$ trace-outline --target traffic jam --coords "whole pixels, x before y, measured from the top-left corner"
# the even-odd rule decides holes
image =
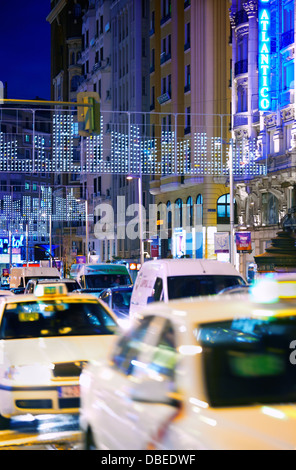
[[[82,450],[293,450],[296,446],[296,274],[269,274],[255,278],[250,285],[230,263],[213,260],[191,259],[155,259],[144,263],[136,276],[132,276],[128,265],[112,263],[73,265],[68,279],[61,278],[57,268],[29,266],[11,269],[10,284],[0,291],[0,428],[7,429],[11,420],[18,416],[61,415],[78,416]]]

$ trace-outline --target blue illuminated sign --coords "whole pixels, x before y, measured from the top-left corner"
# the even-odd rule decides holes
[[[259,52],[258,56],[259,86],[259,110],[263,111],[267,111],[271,109],[271,94],[270,90],[271,80],[271,42],[270,33],[271,27],[271,23],[270,0],[259,0],[258,17],[258,46]]]

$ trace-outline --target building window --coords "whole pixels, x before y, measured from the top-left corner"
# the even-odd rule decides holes
[[[246,112],[247,110],[247,88],[243,87],[244,86],[240,86],[238,87],[237,96],[237,112]]]
[[[186,206],[186,226],[188,227],[192,227],[193,225],[193,201],[191,196],[190,195],[187,199]]]
[[[167,227],[169,231],[172,227],[172,214],[171,203],[169,200],[166,205],[167,209]]]
[[[229,194],[225,194],[218,198],[217,203],[217,224],[229,224],[230,222],[230,194],[228,193]],[[237,223],[237,205],[235,201],[234,202],[234,222]]]
[[[191,132],[191,108],[190,106],[186,108],[185,123],[185,127],[184,134],[187,134]]]
[[[196,200],[196,210],[195,221],[196,225],[202,225],[203,217],[203,196],[200,194],[198,194]]]
[[[262,196],[262,224],[265,225],[273,225],[278,223],[279,221],[279,202],[278,200],[273,194],[269,193],[263,193]]]
[[[187,24],[186,22],[185,29],[185,36],[184,51],[188,50],[190,47],[190,22],[188,22]]]
[[[185,86],[184,91],[185,93],[189,91],[190,91],[191,75],[191,68],[189,63],[185,68]]]
[[[182,227],[182,208],[183,210],[182,204],[183,206],[182,200],[183,199],[179,198],[175,201],[175,221],[174,226],[177,227]]]

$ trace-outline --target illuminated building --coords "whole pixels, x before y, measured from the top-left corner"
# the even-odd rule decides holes
[[[251,232],[253,250],[251,254],[246,254],[241,257],[241,270],[245,274],[257,255],[262,254],[276,236],[281,223],[295,205],[295,165],[296,143],[295,106],[295,61],[294,57],[295,45],[294,33],[295,29],[295,0],[233,0],[230,10],[230,17],[232,29],[232,102],[233,128],[232,137],[237,143],[252,138],[255,142],[255,160],[266,165],[265,175],[251,175],[243,178],[235,177],[235,197],[237,205],[238,227]],[[246,145],[246,159],[250,158],[253,152]]]
[[[229,216],[228,207],[229,181],[222,168],[226,161],[230,137],[229,127],[231,122],[230,110],[231,92],[229,87],[231,52],[229,41],[230,26],[228,12],[229,4],[227,0],[188,1],[170,0],[150,0],[150,91],[151,135],[156,138],[158,148],[167,153],[167,162],[162,159],[161,175],[156,175],[150,185],[150,190],[159,206],[158,215],[158,227],[160,255],[164,257],[171,255],[176,256],[184,255],[194,257],[217,258],[214,249],[214,234],[218,231],[229,231]],[[161,232],[164,223],[168,230],[168,237],[163,237]],[[181,250],[176,250],[177,244],[184,246]]]

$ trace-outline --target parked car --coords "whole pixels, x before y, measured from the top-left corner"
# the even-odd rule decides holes
[[[296,377],[295,373],[296,355],[296,304],[292,303],[259,304],[233,297],[211,296],[206,298],[178,300],[166,303],[158,302],[146,308],[143,319],[118,338],[108,358],[85,366],[80,378],[81,392],[80,422],[86,448],[128,450],[133,449],[190,450],[213,449],[225,450],[260,449],[296,449]]]
[[[167,302],[174,299],[183,298],[192,296],[209,295],[215,294],[227,287],[245,285],[246,281],[234,267],[229,263],[212,260],[192,259],[161,259],[146,262],[141,268],[137,277],[133,290],[130,307],[130,314],[131,318],[139,318],[142,310],[148,303],[156,301],[162,301]]]
[[[118,319],[118,321],[123,328],[129,327],[130,322],[129,317],[129,313],[130,303],[133,287],[131,286],[120,286],[106,289],[100,294],[99,298],[106,303],[109,307],[114,312]]]

